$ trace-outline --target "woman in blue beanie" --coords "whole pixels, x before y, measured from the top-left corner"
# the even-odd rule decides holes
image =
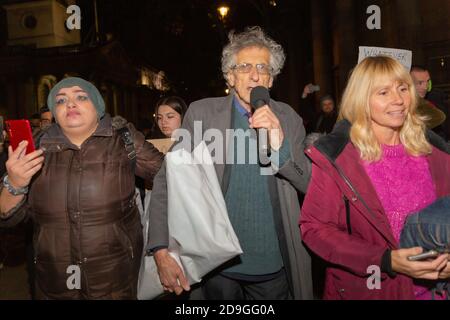
[[[125,121],[116,124],[105,111],[105,104],[97,88],[81,78],[66,78],[58,83],[51,91],[48,98],[48,105],[56,121],[39,140],[40,149],[25,155],[26,142],[22,142],[16,150],[9,149],[9,158],[6,165],[7,173],[0,188],[0,226],[14,226],[30,216],[36,225],[34,237],[37,299],[135,299],[140,260],[143,245],[140,218],[135,202],[135,175],[151,181],[161,166],[163,157],[133,126]]]

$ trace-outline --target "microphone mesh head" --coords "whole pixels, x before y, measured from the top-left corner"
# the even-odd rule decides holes
[[[254,88],[253,88],[250,94],[250,103],[252,107],[256,109],[261,107],[267,104],[268,105],[270,101],[270,95],[268,89],[263,86],[259,86]]]

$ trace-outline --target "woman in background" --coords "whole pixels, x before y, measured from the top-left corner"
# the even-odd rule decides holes
[[[187,109],[186,103],[180,97],[174,96],[170,96],[162,98],[157,102],[155,110],[157,129],[159,130],[154,129],[154,134],[161,136],[161,133],[165,138],[170,138],[175,130],[181,127],[182,121],[185,113]]]
[[[187,108],[184,100],[176,96],[170,96],[168,97],[164,97],[158,100],[155,109],[155,119],[150,135],[152,139],[159,139],[170,138],[175,130],[181,127],[182,120]],[[136,184],[138,190],[139,190],[142,207],[141,209],[146,213],[150,198],[151,191],[153,188],[153,181],[146,180],[136,177]],[[170,144],[168,144],[164,141],[160,145],[158,140],[152,140],[156,147],[159,148],[160,152],[166,153],[170,147]],[[143,225],[145,224],[143,219]]]

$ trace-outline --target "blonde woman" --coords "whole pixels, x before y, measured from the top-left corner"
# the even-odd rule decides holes
[[[442,139],[426,129],[422,119],[417,114],[417,98],[413,82],[405,68],[396,60],[386,57],[370,57],[361,62],[353,71],[343,96],[338,123],[332,133],[322,138],[305,152],[313,161],[312,177],[303,206],[300,220],[302,237],[307,246],[329,264],[326,273],[324,299],[422,299],[432,297],[427,287],[415,285],[414,279],[446,279],[450,277],[450,267],[447,254],[430,260],[411,262],[406,257],[422,253],[422,248],[399,249],[399,237],[404,223],[409,214],[416,212],[432,203],[438,198],[450,194],[450,153]]]

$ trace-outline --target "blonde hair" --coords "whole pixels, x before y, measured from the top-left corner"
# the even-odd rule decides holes
[[[414,84],[410,75],[403,65],[393,58],[384,56],[378,56],[376,57],[368,57],[358,64],[352,72],[342,98],[339,116],[339,120],[346,119],[351,123],[350,138],[352,142],[359,151],[361,158],[367,161],[376,161],[380,159],[382,154],[381,145],[377,140],[373,131],[370,113],[370,107],[369,100],[377,85],[386,78],[406,84],[411,97],[411,104],[408,110],[407,116],[403,125],[400,129],[400,140],[408,154],[415,156],[430,154],[432,149],[425,136],[426,126],[422,117],[417,114],[418,99]]]

